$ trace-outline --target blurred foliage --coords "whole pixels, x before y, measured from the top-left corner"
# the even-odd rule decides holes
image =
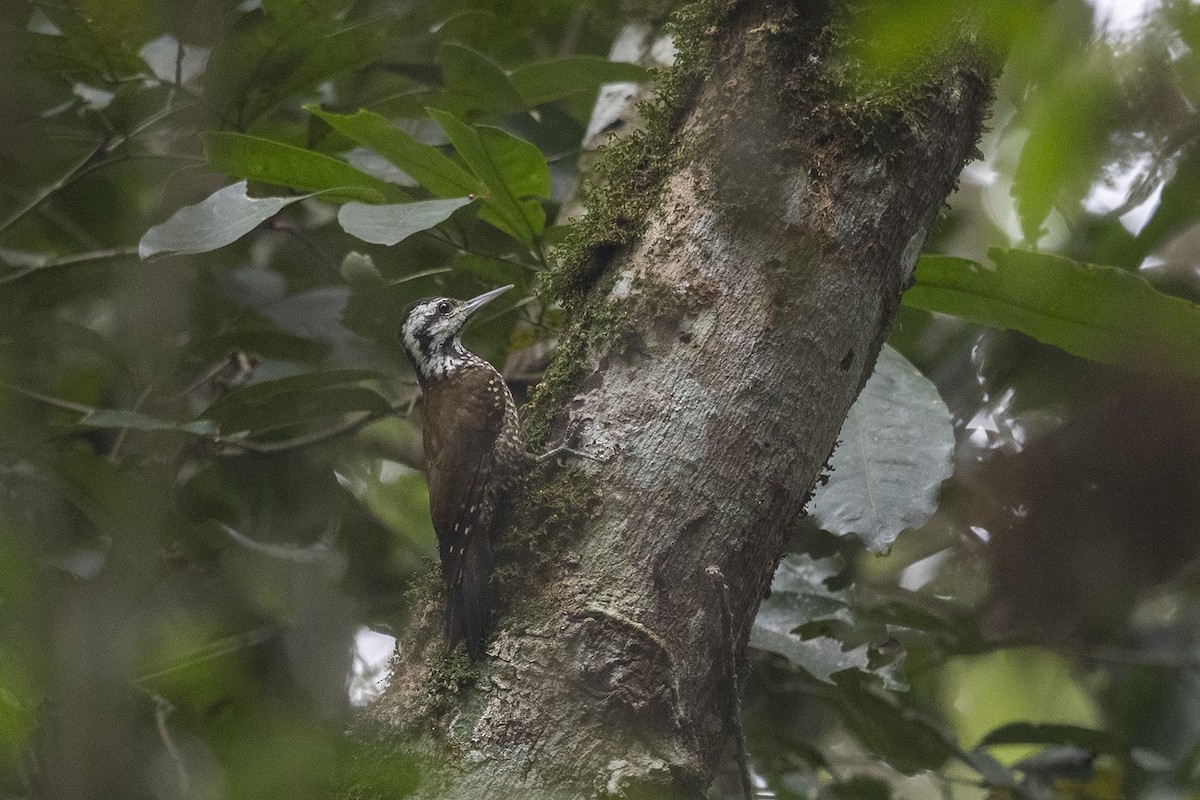
[[[404,305],[429,293],[469,296],[503,282],[518,285],[506,304],[472,326],[467,343],[497,363],[553,336],[555,320],[530,295],[563,232],[554,219],[578,177],[580,143],[600,84],[648,77],[642,68],[604,60],[626,8],[607,2],[302,0],[85,1],[4,6],[1,97],[9,121],[0,169],[0,797],[404,797],[420,780],[412,761],[365,759],[344,737],[355,630],[403,627],[413,579],[429,571],[434,551],[420,461],[415,389],[393,339]],[[1200,7],[1180,1],[1151,5],[1138,25],[1119,31],[1084,1],[990,3],[922,0],[851,5],[846,55],[891,88],[916,82],[960,37],[959,19],[1005,60],[991,130],[929,241],[876,383],[856,408],[831,484],[797,531],[756,626],[743,692],[750,767],[762,797],[1184,797],[1200,792],[1200,605],[1194,570],[1200,522],[1200,395],[1196,332],[1200,276]],[[952,474],[935,499],[929,489],[947,472],[948,414],[953,426]],[[513,388],[537,378],[523,366]]]

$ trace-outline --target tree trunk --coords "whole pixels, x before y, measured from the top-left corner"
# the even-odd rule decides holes
[[[990,96],[988,67],[980,55],[964,48],[931,59],[919,82],[886,92],[850,78],[837,44],[843,13],[822,4],[748,0],[699,25],[679,51],[699,77],[649,124],[668,127],[670,152],[644,152],[637,169],[669,164],[646,198],[649,213],[625,242],[592,235],[591,260],[577,258],[567,279],[576,294],[557,365],[534,413],[552,421],[548,429],[598,460],[568,458],[565,470],[541,469],[528,482],[509,547],[508,607],[484,662],[458,693],[428,629],[414,634],[390,690],[371,713],[385,731],[421,731],[436,769],[421,794],[460,797],[702,797],[736,729],[737,674],[752,621],[781,554],[785,531],[797,518],[833,446],[844,416],[871,370],[929,227],[973,150]],[[596,230],[631,225],[600,209],[581,223]],[[647,191],[634,176],[615,191]],[[688,54],[703,39],[707,55]]]

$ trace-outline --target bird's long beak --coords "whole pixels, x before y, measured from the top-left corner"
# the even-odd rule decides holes
[[[485,305],[513,287],[511,284],[484,293],[466,302],[462,309],[468,318]]]

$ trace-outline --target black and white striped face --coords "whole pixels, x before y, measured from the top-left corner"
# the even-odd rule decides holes
[[[401,326],[400,338],[406,353],[422,382],[446,378],[462,367],[479,359],[462,346],[460,337],[470,317],[480,308],[512,287],[508,285],[483,294],[468,301],[446,298],[424,298],[411,306]]]

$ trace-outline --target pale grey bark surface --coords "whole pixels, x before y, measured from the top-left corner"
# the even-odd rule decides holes
[[[586,377],[556,422],[555,430],[579,430],[575,445],[602,460],[569,459],[569,467],[588,473],[600,501],[585,526],[559,532],[568,553],[547,583],[512,601],[475,685],[434,719],[413,719],[430,665],[410,660],[374,714],[385,726],[432,731],[447,771],[427,785],[426,795],[461,797],[701,797],[730,744],[736,705],[736,672],[758,603],[769,586],[788,526],[796,520],[831,450],[845,414],[871,369],[929,226],[973,150],[989,95],[986,72],[974,59],[960,54],[943,65],[887,125],[862,137],[853,117],[839,130],[819,128],[812,120],[859,112],[812,89],[813,76],[830,69],[816,9],[778,2],[739,3],[716,37],[716,58],[683,122],[684,166],[670,177],[642,238],[609,263],[608,301],[635,314],[619,349],[593,345],[587,353]]]

